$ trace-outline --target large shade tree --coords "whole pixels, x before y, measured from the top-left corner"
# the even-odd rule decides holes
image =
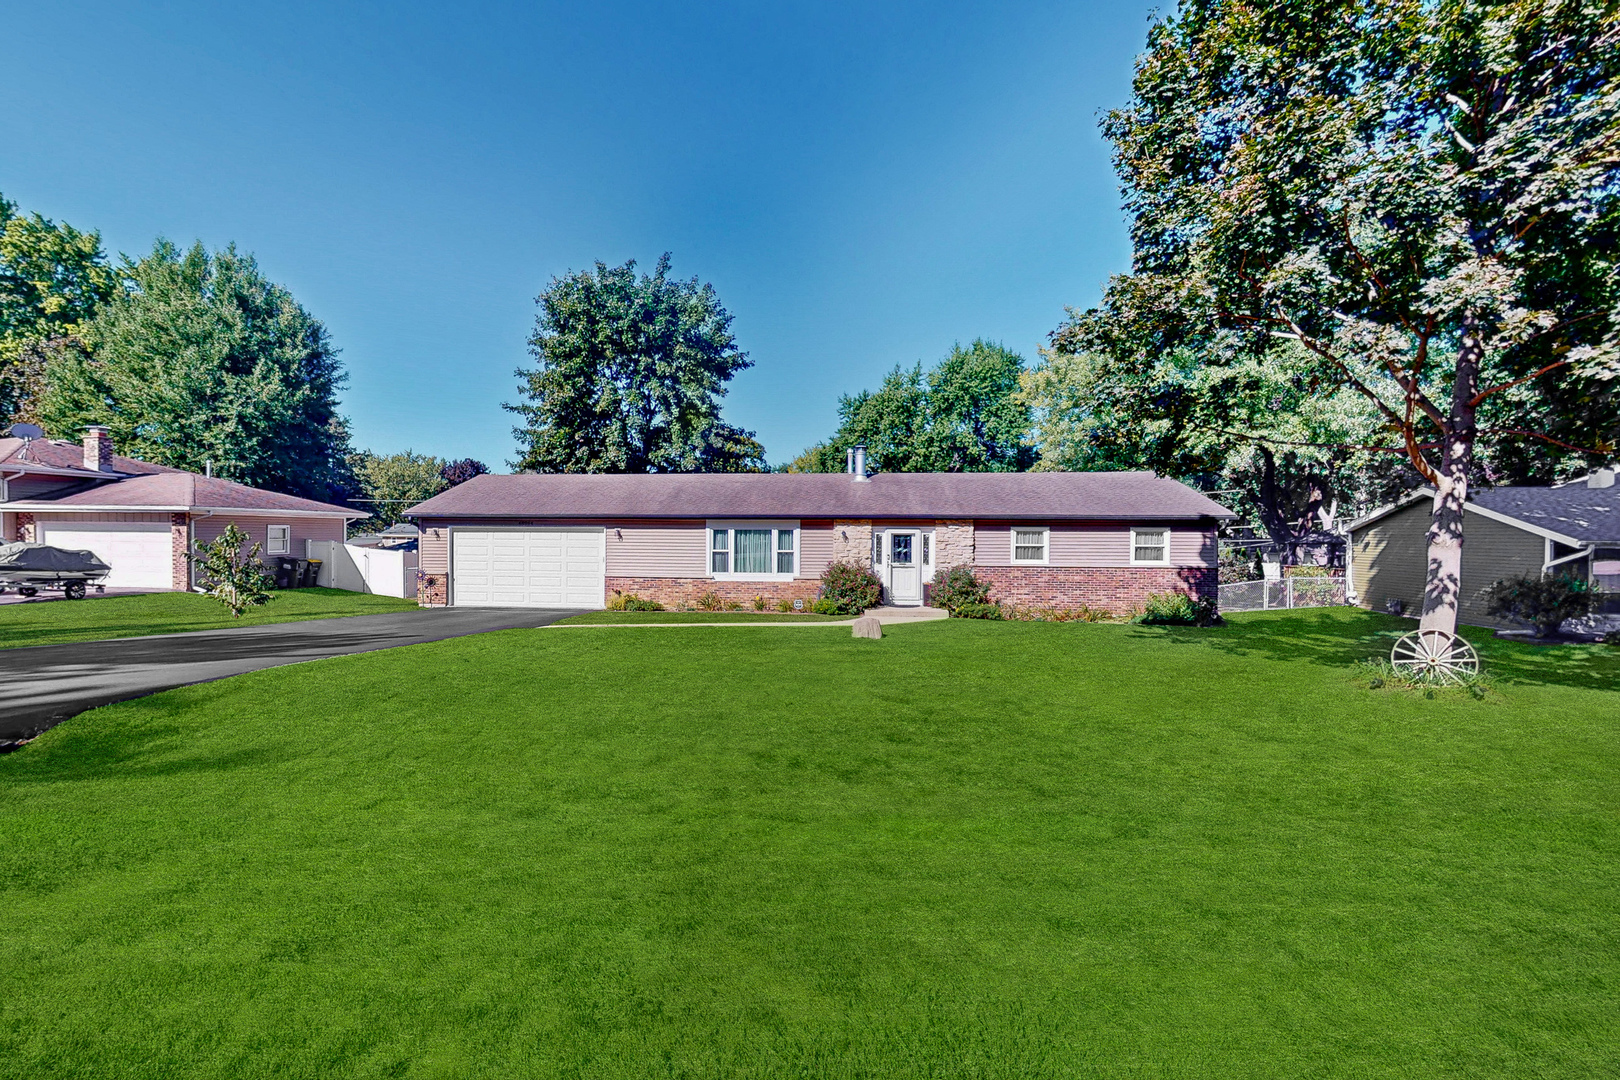
[[[1612,451],[1616,425],[1617,167],[1620,160],[1620,52],[1613,6],[1582,0],[1321,0],[1276,5],[1234,0],[1188,0],[1152,29],[1128,105],[1105,118],[1132,221],[1133,273],[1110,284],[1099,320],[1139,358],[1185,349],[1210,366],[1307,362],[1302,384],[1313,393],[1354,392],[1378,412],[1378,436],[1370,452],[1397,452],[1435,489],[1423,625],[1455,630],[1465,500],[1485,449],[1505,461],[1558,463],[1566,453],[1597,461]]]
[[[121,451],[148,461],[215,475],[279,492],[326,500],[346,499],[352,483],[345,458],[349,450],[346,425],[338,413],[337,394],[346,378],[324,326],[301,307],[285,288],[265,279],[253,258],[230,247],[210,254],[200,243],[185,251],[160,240],[149,255],[120,268],[126,284],[83,328],[84,348],[63,350],[50,360],[37,414],[53,436],[73,439],[86,424],[108,425]]]
[[[21,214],[15,204],[0,194],[0,427],[12,419],[35,420],[33,399],[39,394],[48,357],[79,346],[78,336],[98,308],[114,296],[119,285],[96,232],[83,232],[65,223],[57,223],[37,213]]]
[[[1034,439],[1041,456],[1036,468],[1069,470],[1152,469],[1196,484],[1262,527],[1273,543],[1287,548],[1332,529],[1336,522],[1400,493],[1410,476],[1391,456],[1362,449],[1378,433],[1377,409],[1347,388],[1322,392],[1312,387],[1310,359],[1299,352],[1212,366],[1198,350],[1180,349],[1146,355],[1108,337],[1109,320],[1094,315],[1080,316],[1057,332],[1041,363],[1024,374],[1022,398],[1033,409]],[[1087,346],[1113,346],[1112,351],[1091,351]]]
[[[363,451],[350,455],[349,464],[362,492],[354,501],[371,516],[353,526],[356,531],[379,531],[402,521],[404,511],[412,505],[426,500],[451,486],[452,482],[445,476],[447,463],[436,457],[407,450],[399,453],[384,455]]]
[[[520,446],[514,469],[562,473],[615,473],[753,471],[764,467],[763,449],[753,435],[723,421],[720,405],[730,379],[751,365],[731,334],[732,319],[709,284],[672,279],[670,255],[664,254],[652,274],[638,274],[633,260],[615,268],[602,265],[554,279],[537,300],[540,309],[529,345],[539,366],[519,371],[521,401],[503,406],[524,418],[524,425],[513,430]]]
[[[977,339],[967,346],[957,345],[933,368],[925,372],[921,365],[892,370],[878,389],[840,397],[838,429],[831,438],[804,451],[786,467],[792,471],[819,472],[843,471],[847,449],[863,444],[874,468],[896,472],[948,472],[1015,471],[1029,468],[1036,456],[1029,442],[1030,409],[1018,396],[1025,363],[1021,356],[999,344]]]

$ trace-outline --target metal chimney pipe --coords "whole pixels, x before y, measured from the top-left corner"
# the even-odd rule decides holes
[[[865,482],[869,480],[866,469],[866,447],[862,444],[858,444],[852,449],[853,461],[853,477],[856,482]]]
[[[847,474],[853,474],[855,468],[854,461],[854,452],[853,448],[846,448],[846,468],[845,470]]]

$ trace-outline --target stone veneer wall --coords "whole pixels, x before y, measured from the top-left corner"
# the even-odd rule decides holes
[[[748,606],[756,596],[762,597],[773,606],[780,600],[805,600],[806,606],[818,597],[821,582],[815,578],[800,578],[787,581],[719,581],[708,578],[632,577],[608,576],[606,580],[606,590],[610,601],[614,593],[633,594],[644,600],[653,600],[672,608],[682,605],[695,606],[701,596],[712,591],[724,601],[734,601]]]
[[[191,582],[190,569],[190,562],[187,557],[190,539],[189,515],[185,513],[174,513],[170,515],[171,563],[171,587],[178,591],[189,591]]]
[[[1122,616],[1139,607],[1149,593],[1181,592],[1201,599],[1218,595],[1218,571],[1216,567],[1088,568],[1064,567],[1000,567],[982,566],[974,568],[975,577],[991,586],[991,601],[1021,606],[1047,608],[1072,608],[1084,605]]]
[[[974,523],[970,520],[936,520],[934,532],[934,548],[932,564],[937,570],[946,570],[956,567],[973,567],[975,555]]]
[[[833,562],[847,562],[870,568],[872,560],[872,523],[870,519],[834,519],[833,524]]]

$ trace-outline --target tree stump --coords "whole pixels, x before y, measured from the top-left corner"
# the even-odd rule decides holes
[[[852,626],[853,637],[860,638],[879,639],[883,637],[881,622],[876,617],[864,617],[856,620]]]

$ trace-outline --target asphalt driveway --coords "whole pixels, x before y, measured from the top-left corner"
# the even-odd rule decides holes
[[[447,608],[292,622],[241,628],[0,650],[0,740],[13,740],[36,733],[87,709],[164,690],[282,665],[507,629],[541,627],[578,612],[573,610]]]

